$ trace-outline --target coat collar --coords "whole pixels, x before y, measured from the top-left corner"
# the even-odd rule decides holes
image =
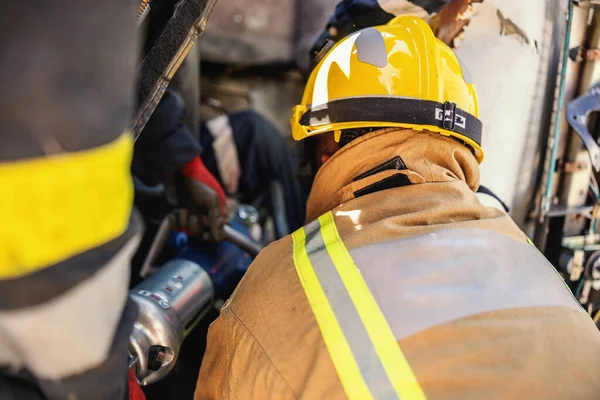
[[[386,189],[388,182],[397,186],[403,184],[423,184],[431,182],[447,182],[459,180],[463,181],[474,191],[479,185],[479,167],[475,158],[468,148],[456,140],[431,132],[406,129],[383,129],[368,134],[353,141],[335,153],[318,171],[307,203],[307,220],[310,221],[340,205],[356,197],[372,191]],[[394,176],[400,174],[405,177]]]

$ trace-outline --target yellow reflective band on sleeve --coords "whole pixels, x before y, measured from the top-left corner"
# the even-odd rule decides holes
[[[309,259],[305,243],[307,237],[303,227],[292,234],[293,244],[293,256],[295,268],[319,327],[324,341],[340,379],[342,385],[349,399],[354,400],[363,399],[368,400],[373,399],[365,382],[347,341]]]
[[[54,155],[42,158],[0,163],[0,186],[2,193],[0,197],[0,279],[16,278],[34,272],[105,243],[121,235],[127,228],[133,200],[133,192],[130,174],[130,167],[133,144],[130,134],[124,134],[113,142],[90,150]]]
[[[406,400],[411,399],[426,399],[424,393],[378,305],[341,239],[337,230],[332,213],[328,212],[319,218],[323,239],[328,252],[360,316],[391,383],[399,398]]]

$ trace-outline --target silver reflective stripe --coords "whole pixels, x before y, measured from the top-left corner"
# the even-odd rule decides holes
[[[424,235],[361,247],[349,251],[397,339],[401,339],[433,326],[481,313],[506,309],[526,307],[561,306],[584,312],[555,270],[537,250],[528,244],[519,242],[497,233],[478,229],[447,229]]]
[[[363,377],[374,399],[397,399],[398,397],[391,383],[388,378],[380,359],[347,290],[332,261],[325,247],[318,220],[314,220],[305,227],[306,237],[306,249],[311,263],[341,328]]]

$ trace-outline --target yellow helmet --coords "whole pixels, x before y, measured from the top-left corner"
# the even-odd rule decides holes
[[[400,127],[437,132],[443,135],[457,138],[471,148],[478,162],[483,161],[483,151],[481,147],[481,123],[478,119],[478,103],[474,86],[465,79],[466,71],[453,51],[434,36],[430,27],[424,20],[410,16],[401,16],[395,18],[386,25],[361,30],[343,39],[320,61],[311,74],[307,83],[301,104],[294,107],[291,123],[294,140],[301,140],[320,133],[334,132],[336,142],[340,140],[342,130],[349,129],[379,127]]]

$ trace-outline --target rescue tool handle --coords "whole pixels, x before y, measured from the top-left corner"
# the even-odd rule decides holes
[[[145,259],[140,272],[140,277],[144,278],[154,272],[152,265],[164,248],[167,242],[169,235],[174,227],[173,220],[174,214],[168,214],[161,223]],[[224,240],[229,241],[255,258],[262,249],[260,245],[250,238],[239,232],[226,223],[223,228],[224,232]]]
[[[257,256],[262,249],[260,245],[245,235],[239,232],[229,225],[225,224],[224,227],[225,240],[229,241],[240,248],[246,252],[254,258]]]

